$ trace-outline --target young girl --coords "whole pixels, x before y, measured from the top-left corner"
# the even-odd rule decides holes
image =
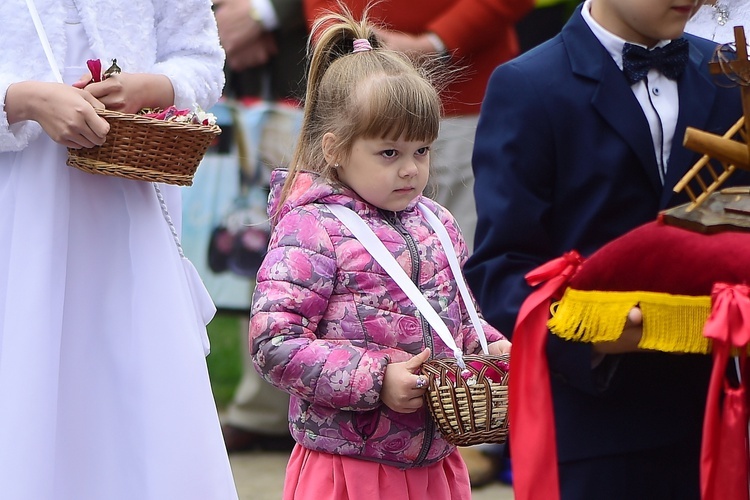
[[[258,274],[250,327],[251,348],[257,369],[270,383],[291,393],[290,427],[297,444],[288,463],[284,499],[326,498],[345,499],[470,499],[469,476],[458,452],[439,435],[424,403],[425,380],[419,373],[420,365],[432,356],[452,356],[451,351],[434,335],[413,304],[360,243],[325,206],[340,205],[355,211],[382,241],[441,316],[464,353],[478,353],[479,343],[439,240],[417,206],[418,201],[435,213],[446,227],[461,262],[467,258],[466,246],[451,214],[421,194],[428,181],[431,142],[437,137],[440,115],[439,95],[429,81],[403,56],[380,48],[366,19],[357,23],[349,16],[330,13],[313,25],[307,96],[301,135],[289,173],[274,172],[269,208],[275,227],[267,255]],[[485,323],[491,353],[509,352],[510,343],[498,332]]]
[[[0,61],[0,431],[0,497],[17,500],[62,499],[92,500],[237,499],[207,374],[204,354],[205,326],[213,307],[196,279],[190,280],[153,183],[87,173],[66,165],[66,148],[88,148],[108,140],[109,124],[95,113],[95,107],[134,113],[144,107],[209,108],[219,97],[223,83],[223,57],[209,0],[5,0],[0,3],[0,44],[4,47]],[[115,57],[123,73],[91,85],[86,60],[99,58],[105,70]],[[179,219],[179,189],[174,186],[160,186],[172,216]],[[36,28],[32,13],[37,11],[41,26]],[[50,58],[45,54],[44,39],[49,41]]]

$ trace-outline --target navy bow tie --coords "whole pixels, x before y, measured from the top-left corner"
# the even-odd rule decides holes
[[[674,40],[664,47],[659,47],[649,50],[637,45],[625,43],[622,54],[623,58],[623,71],[631,86],[646,77],[650,69],[656,69],[669,79],[676,80],[684,71],[689,55],[689,45],[686,39],[681,38]]]

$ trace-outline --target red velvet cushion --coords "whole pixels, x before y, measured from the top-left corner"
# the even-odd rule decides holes
[[[639,227],[606,245],[589,257],[570,282],[570,288],[581,290],[622,291],[642,291],[659,292],[680,295],[710,296],[714,283],[745,284],[750,283],[750,233],[730,231],[707,235],[655,221]]]

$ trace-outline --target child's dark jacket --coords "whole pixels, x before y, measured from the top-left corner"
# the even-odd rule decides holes
[[[474,151],[475,189],[479,219],[474,253],[467,264],[466,275],[488,321],[503,331],[512,331],[518,309],[530,291],[523,276],[532,269],[573,249],[587,256],[611,240],[656,217],[659,210],[687,201],[671,189],[700,156],[681,146],[687,125],[722,135],[742,115],[738,89],[718,87],[707,69],[715,44],[686,34],[690,44],[690,61],[678,83],[680,108],[664,187],[660,183],[652,138],[644,114],[621,70],[585,23],[579,8],[557,37],[497,69],[491,78],[480,119]],[[591,370],[591,345],[564,341],[550,335],[547,348],[552,378],[559,458],[561,462],[659,447],[686,440],[699,440],[711,359],[707,356],[655,354],[610,355],[598,369]],[[747,176],[734,175],[733,183],[749,184]]]

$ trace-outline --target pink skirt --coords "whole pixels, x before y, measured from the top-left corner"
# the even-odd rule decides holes
[[[457,450],[441,461],[430,466],[405,469],[351,457],[323,453],[307,449],[298,444],[293,449],[287,466],[282,500],[351,500],[471,500],[471,492],[468,472],[464,462]]]

